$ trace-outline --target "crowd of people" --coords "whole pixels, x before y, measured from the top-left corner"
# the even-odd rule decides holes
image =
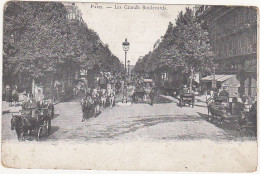
[[[109,74],[103,73],[101,72],[99,77],[96,78],[93,87],[84,87],[85,95],[82,99],[81,102],[82,114],[83,112],[82,118],[82,122],[83,122],[87,119],[93,116],[96,117],[100,114],[102,109],[106,107],[108,107],[113,108],[115,104],[115,97],[116,93],[120,90],[121,86],[121,82],[119,78],[113,77]]]
[[[9,105],[10,106],[16,106],[17,104],[19,99],[19,95],[17,90],[17,86],[14,86],[13,91],[9,85],[7,85],[3,92],[3,100],[7,102]]]

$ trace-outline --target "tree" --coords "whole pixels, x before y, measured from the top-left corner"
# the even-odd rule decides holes
[[[188,73],[190,77],[190,91],[192,88],[192,82],[194,73],[204,71],[211,72],[215,66],[213,59],[214,54],[211,50],[211,48],[208,37],[208,32],[203,30],[193,14],[191,9],[187,8],[184,14],[181,12],[178,17],[176,21],[176,25],[174,29],[175,36],[174,38],[176,47],[179,51],[179,61],[183,68],[184,72]]]
[[[24,10],[23,15],[13,16],[13,20],[4,22],[4,28],[5,34],[14,30],[19,31],[19,37],[14,44],[15,54],[6,54],[5,59],[6,63],[9,63],[14,66],[13,71],[8,73],[16,74],[19,72],[23,73],[27,73],[31,76],[35,78],[43,76],[45,71],[50,71],[55,70],[57,59],[65,57],[66,54],[70,54],[69,48],[66,44],[67,36],[66,34],[69,29],[66,19],[66,10],[61,3],[49,2],[24,2],[23,5]],[[3,44],[9,44],[8,42]]]
[[[143,57],[142,59],[138,60],[135,66],[134,70],[137,71],[153,72],[159,69],[165,70],[166,68],[172,72],[181,72],[182,76],[186,76],[190,77],[190,88],[192,88],[192,83],[193,75],[197,72],[211,72],[216,66],[213,61],[213,51],[212,53],[208,37],[208,33],[202,29],[200,24],[193,15],[192,10],[187,8],[184,14],[181,10],[178,16],[175,26],[170,22],[161,42],[157,48]]]
[[[100,42],[100,38],[96,32],[90,29],[82,21],[70,20],[67,17],[67,11],[64,5],[58,2],[23,2],[19,9],[22,13],[18,15],[11,10],[13,6],[17,7],[21,2],[8,2],[5,9],[4,22],[4,75],[5,79],[11,79],[10,76],[12,77],[18,74],[23,74],[32,79],[43,79],[47,70],[56,73],[61,70],[56,66],[61,63],[66,64],[68,70],[79,66],[85,69],[90,69],[97,65],[104,70],[112,70],[115,68],[120,67],[119,59],[112,54],[108,47],[104,47]],[[13,34],[16,33],[15,37],[15,43],[13,40]],[[58,73],[63,74],[63,72]]]

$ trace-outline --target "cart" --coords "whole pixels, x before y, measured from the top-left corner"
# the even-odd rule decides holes
[[[186,105],[184,104],[188,104],[190,107],[192,105],[193,108],[194,106],[195,97],[193,93],[184,93],[186,94],[182,94],[180,95],[179,106],[181,107]]]
[[[257,103],[255,102],[252,106],[249,111],[246,111],[242,112],[241,120],[240,118],[238,121],[240,134],[243,138],[243,136],[252,137],[257,137]]]
[[[136,89],[134,92],[133,97],[132,95],[134,103],[138,102],[139,100],[144,101],[144,98],[147,93],[146,92],[144,89]]]
[[[218,125],[223,125],[221,124],[225,121],[230,122],[238,122],[240,118],[241,120],[242,113],[244,110],[244,104],[239,102],[234,103],[224,102],[216,102],[214,101],[208,104],[208,113],[207,120],[211,122],[216,121]]]
[[[38,141],[49,136],[51,131],[51,119],[52,117],[50,113],[48,108],[46,107],[47,108],[42,108],[37,111],[38,112],[37,115],[38,113],[37,120],[38,118],[37,122],[38,124],[37,126],[36,139]]]
[[[14,126],[14,129],[18,130],[17,131],[18,139],[24,140],[29,138],[32,139],[33,137],[37,140],[40,140],[45,137],[45,138],[49,136],[51,129],[51,120],[54,116],[54,106],[52,102],[43,100],[36,102],[34,99],[30,101],[23,102],[22,109],[18,114],[13,116],[11,122],[13,121],[15,126],[16,125],[21,125],[19,128]]]

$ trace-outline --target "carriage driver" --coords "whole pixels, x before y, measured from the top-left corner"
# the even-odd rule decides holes
[[[188,90],[187,85],[184,85],[183,88],[182,93],[184,94],[189,93],[189,88]]]

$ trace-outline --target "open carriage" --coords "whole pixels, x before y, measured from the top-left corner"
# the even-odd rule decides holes
[[[15,130],[17,134],[18,140],[23,141],[27,139],[31,139],[35,138],[36,140],[40,140],[44,138],[48,137],[51,131],[51,119],[53,118],[54,114],[54,108],[52,104],[45,103],[40,104],[36,104],[36,102],[29,101],[28,103],[23,106],[23,108],[18,114],[12,115],[11,124],[11,130]]]
[[[239,116],[241,116],[241,113],[244,109],[245,105],[239,102],[234,103],[230,103],[229,101],[229,97],[227,96],[220,96],[214,95],[214,96],[208,99],[207,100],[208,114],[208,118],[207,116],[208,121],[216,121],[220,126],[225,120],[230,122],[230,121],[234,120],[237,121]]]
[[[236,101],[234,102],[229,102],[229,101],[225,99],[221,101],[219,98],[216,100],[209,99],[212,101],[208,101],[208,113],[207,120],[211,122],[216,122],[218,125],[222,125],[224,121],[225,122],[235,123],[238,124],[239,130],[241,134],[241,135],[252,136],[256,136],[256,104],[253,105],[249,111],[249,112],[245,111],[245,104]]]
[[[195,97],[193,93],[183,93],[185,94],[180,94],[179,106],[181,107],[186,105],[184,104],[189,104],[187,105],[194,107]]]
[[[133,96],[133,101],[135,102],[142,101],[146,101],[146,98],[147,96],[151,91],[154,86],[154,81],[151,79],[142,79],[144,80],[140,82],[140,83],[136,85],[136,88],[134,92],[132,98]]]

